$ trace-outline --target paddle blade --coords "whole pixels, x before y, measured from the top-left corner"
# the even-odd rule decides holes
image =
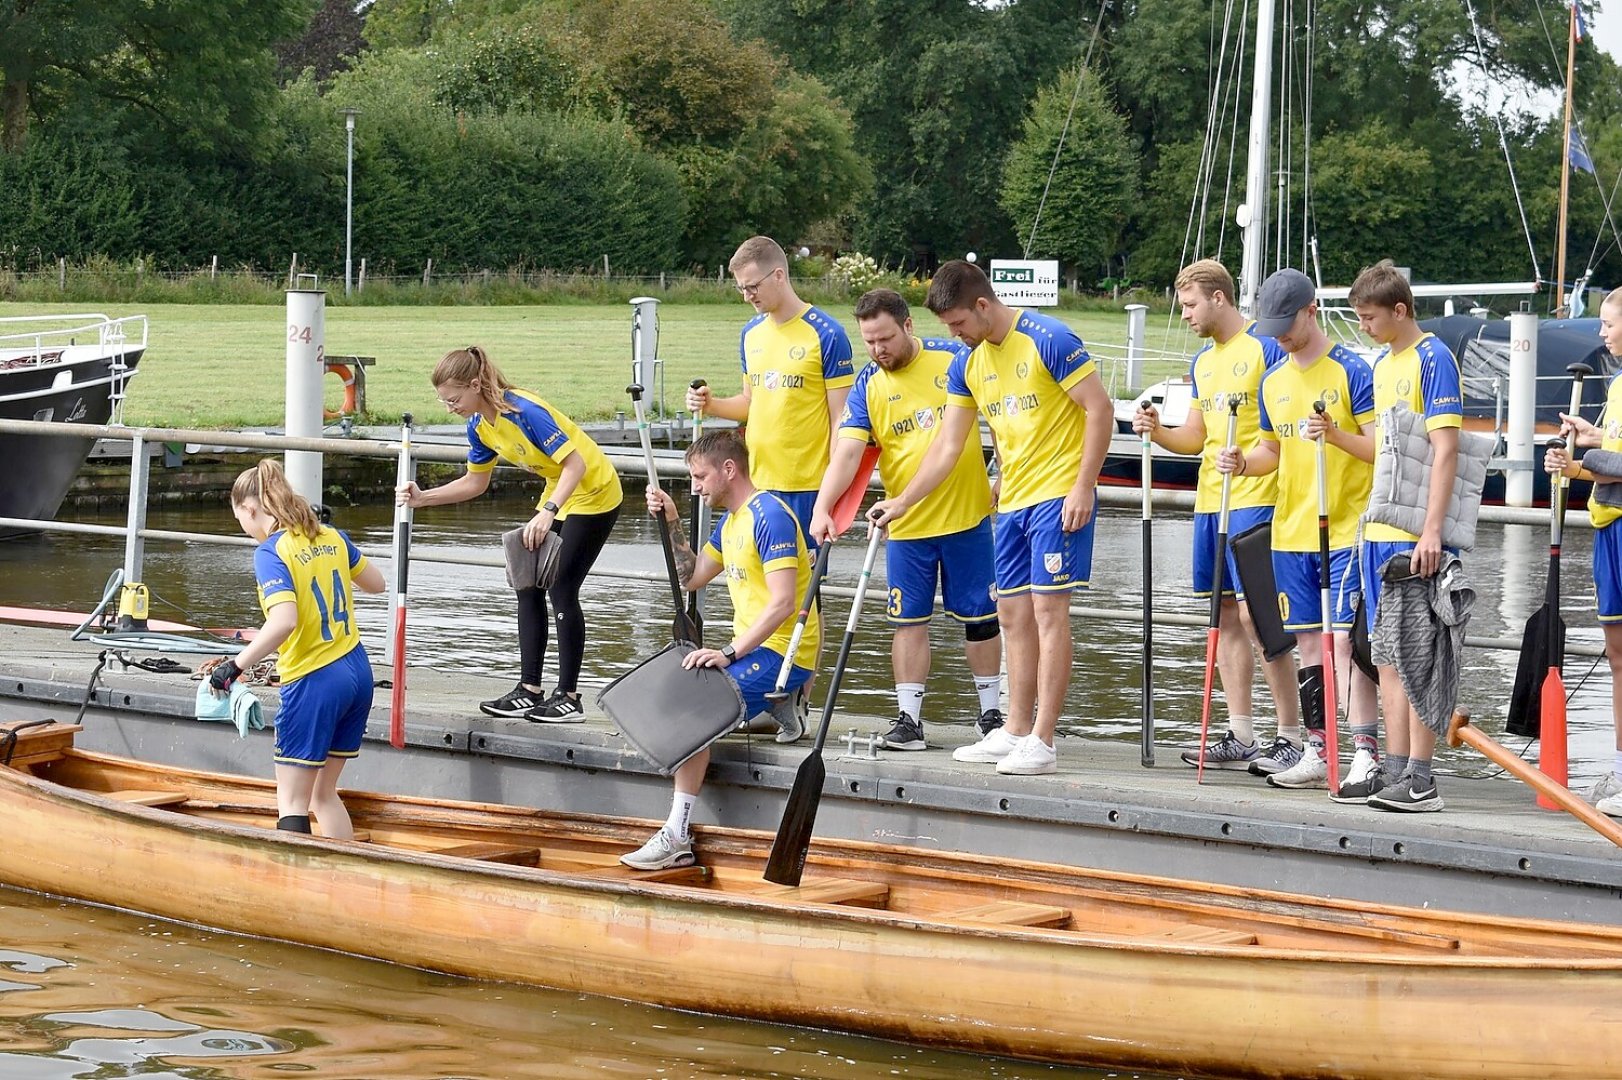
[[[1563,787],[1567,786],[1568,774],[1565,688],[1561,671],[1558,665],[1550,665],[1541,688],[1539,770],[1553,782]],[[1536,802],[1542,809],[1561,810],[1561,805],[1540,791]]]
[[[849,528],[854,521],[868,488],[873,471],[876,466],[880,452],[876,445],[870,445],[865,448],[851,483],[837,501],[831,513],[836,534],[842,533]]]
[[[1238,571],[1239,585],[1245,596],[1244,602],[1248,610],[1266,659],[1270,662],[1290,653],[1295,648],[1295,635],[1285,629],[1277,601],[1278,592],[1272,566],[1271,521],[1264,521],[1231,538],[1230,547]]]
[[[807,858],[826,775],[825,766],[819,749],[814,749],[804,760],[797,772],[764,873],[765,880],[778,884],[793,887],[799,885]]]
[[[678,642],[684,642],[698,646],[702,646],[702,636],[698,625],[688,611],[679,611],[672,623],[673,641]]]
[[[1507,715],[1506,733],[1525,738],[1540,738],[1540,691],[1546,675],[1551,666],[1548,653],[1550,607],[1545,603],[1526,622]],[[1555,631],[1562,654],[1564,645],[1563,618]]]
[[[1214,625],[1208,628],[1207,636],[1200,741],[1198,751],[1197,784],[1202,783],[1205,757],[1205,749],[1208,739],[1209,725],[1212,702],[1216,660],[1220,631],[1218,626]]]

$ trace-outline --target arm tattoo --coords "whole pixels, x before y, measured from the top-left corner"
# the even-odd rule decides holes
[[[688,585],[695,571],[697,556],[690,545],[679,518],[674,522],[670,523],[671,539],[679,580],[684,587]]]

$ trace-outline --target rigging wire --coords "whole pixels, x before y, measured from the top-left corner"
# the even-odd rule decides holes
[[[1305,68],[1307,76],[1304,82],[1303,125],[1303,168],[1301,210],[1302,243],[1300,266],[1308,266],[1308,238],[1312,231],[1310,213],[1311,169],[1311,130],[1314,46],[1314,38],[1316,27],[1316,0],[1306,0],[1306,53]]]
[[[1054,155],[1023,251],[1023,258],[1030,259],[1041,217],[1059,161],[1083,82],[1090,67],[1091,56],[1098,40],[1104,13],[1110,0],[1100,0],[1099,10],[1094,23],[1093,30],[1081,69],[1077,75],[1076,85],[1055,150]]]
[[[1523,199],[1515,172],[1500,110],[1488,108],[1492,114],[1509,175],[1524,235],[1532,262],[1534,280],[1543,280]],[[1475,42],[1479,67],[1483,77],[1490,83],[1491,77],[1487,64],[1482,35],[1473,0],[1465,0]]]

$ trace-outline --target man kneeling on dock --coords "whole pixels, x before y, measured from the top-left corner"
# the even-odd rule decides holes
[[[734,615],[731,640],[719,649],[697,649],[686,657],[685,666],[720,668],[739,686],[750,716],[770,708],[765,695],[773,689],[782,666],[795,619],[797,601],[809,586],[812,566],[806,540],[793,511],[773,493],[757,490],[751,480],[746,443],[735,430],[705,432],[686,452],[692,485],[713,510],[724,511],[701,552],[696,555],[682,529],[679,512],[668,494],[650,485],[647,496],[650,513],[663,515],[670,525],[679,575],[684,588],[693,592],[724,572]],[[623,864],[639,870],[655,870],[694,864],[689,821],[710,760],[707,748],[683,763],[675,772],[673,803],[667,822],[640,850],[622,857]],[[793,666],[785,690],[794,691],[811,679],[810,669]],[[813,606],[804,633],[814,641],[819,629],[819,615]]]

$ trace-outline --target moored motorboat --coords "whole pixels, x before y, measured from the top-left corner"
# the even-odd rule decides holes
[[[122,406],[127,385],[146,349],[147,323],[145,315],[114,319],[98,314],[0,318],[0,418],[100,425],[122,422]],[[52,519],[94,444],[94,439],[0,434],[0,517],[39,520]],[[19,531],[0,527],[0,537]]]
[[[1364,905],[1319,898],[855,842],[817,841],[798,889],[769,885],[760,878],[771,834],[710,827],[698,831],[699,866],[637,875],[616,862],[652,827],[646,821],[346,792],[360,839],[347,843],[276,832],[272,784],[74,751],[70,725],[48,724],[0,737],[0,808],[9,829],[0,882],[226,930],[471,976],[549,986],[733,1016],[810,1025],[1032,1059],[1216,1076],[1585,1077],[1616,1075],[1607,1032],[1622,1019],[1622,929]]]

